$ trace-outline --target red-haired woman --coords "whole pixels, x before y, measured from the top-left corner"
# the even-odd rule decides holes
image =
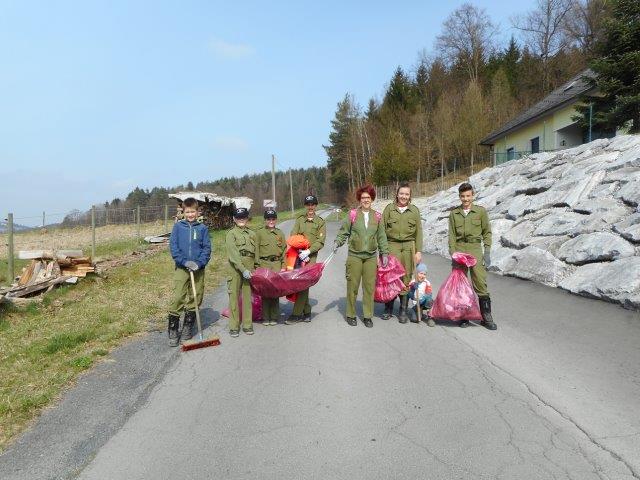
[[[374,188],[370,184],[357,189],[356,197],[360,204],[359,208],[350,211],[341,228],[334,243],[334,252],[349,239],[349,247],[346,265],[347,295],[346,322],[353,327],[357,325],[355,306],[357,294],[362,280],[363,290],[363,324],[370,329],[373,325],[372,321],[374,301],[374,293],[377,265],[377,255],[381,254],[383,266],[387,266],[388,258],[388,249],[387,240],[381,214],[371,209],[371,205],[376,196]]]
[[[404,267],[406,273],[402,280],[408,285],[414,274],[415,265],[421,262],[421,256],[423,236],[420,212],[416,206],[411,203],[411,190],[409,184],[403,183],[397,189],[395,201],[386,206],[383,212],[383,223],[385,227],[385,232],[389,242],[389,250],[391,254],[398,258]],[[408,289],[400,293],[400,303],[398,318],[400,323],[406,323],[409,319],[408,308]],[[393,313],[394,300],[385,304],[385,311],[381,318],[389,319]],[[418,322],[417,318],[411,318],[411,322]],[[429,321],[430,326],[434,321]]]

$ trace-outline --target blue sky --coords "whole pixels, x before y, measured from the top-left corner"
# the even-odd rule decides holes
[[[398,64],[411,71],[421,50],[431,51],[444,19],[461,1],[243,2],[191,1],[0,1],[0,162],[1,168],[0,213],[13,212],[18,218],[41,214],[43,210],[58,213],[125,195],[134,187],[168,186],[268,170],[272,152],[282,168],[326,164],[324,149],[337,101],[350,91],[363,106],[371,96],[379,97]],[[474,2],[502,25],[502,36],[511,35],[508,17],[525,9],[505,0]]]

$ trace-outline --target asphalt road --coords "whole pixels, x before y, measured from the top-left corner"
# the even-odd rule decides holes
[[[489,276],[498,331],[491,332],[479,326],[465,329],[441,322],[436,328],[375,318],[373,329],[345,324],[344,246],[326,269],[321,281],[312,290],[314,321],[292,326],[256,327],[256,335],[231,339],[226,333],[226,319],[216,313],[227,305],[224,288],[207,299],[208,331],[221,333],[222,346],[179,354],[164,347],[165,335],[158,333],[124,347],[113,356],[114,361],[85,376],[57,408],[47,411],[37,424],[0,457],[0,478],[161,479],[260,479],[319,478],[342,479],[613,479],[640,478],[640,314],[517,279]],[[450,267],[444,258],[425,257],[435,288],[447,277]],[[327,246],[320,259],[328,255],[337,224],[329,223]]]

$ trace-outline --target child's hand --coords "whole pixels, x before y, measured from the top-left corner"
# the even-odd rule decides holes
[[[199,268],[198,264],[194,261],[189,260],[184,264],[187,269],[191,271],[195,271],[199,270]]]

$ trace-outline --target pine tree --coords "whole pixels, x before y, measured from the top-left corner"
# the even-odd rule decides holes
[[[625,126],[629,127],[629,133],[640,133],[640,2],[636,0],[613,0],[610,5],[611,17],[605,21],[603,40],[597,45],[596,50],[599,56],[590,62],[590,67],[597,76],[588,80],[597,90],[597,94],[585,97],[586,105],[577,109],[583,116],[581,122],[584,128],[588,122],[589,103],[593,108],[592,126],[597,129],[610,130]]]

